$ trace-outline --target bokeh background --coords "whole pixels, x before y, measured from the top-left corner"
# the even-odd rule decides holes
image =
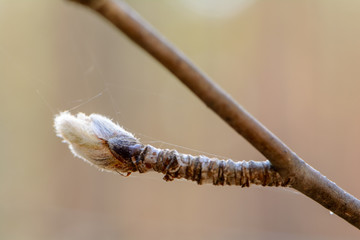
[[[118,122],[146,143],[165,148],[174,148],[184,153],[214,155],[235,160],[265,160],[262,156],[205,106],[166,70],[105,21],[87,9],[63,0],[0,0],[0,155],[0,239],[265,239],[359,239],[358,230],[310,199],[289,189],[253,187],[249,188],[201,186],[185,181],[164,182],[159,174],[133,175],[127,179],[115,174],[101,172],[73,156],[53,131],[53,117],[60,111],[69,110],[73,113],[100,113]],[[277,135],[311,165],[356,197],[360,197],[359,181],[360,93],[360,1],[327,1],[323,0],[265,1],[256,0],[198,1],[185,0],[163,1],[129,0],[128,3],[178,47],[250,112]]]

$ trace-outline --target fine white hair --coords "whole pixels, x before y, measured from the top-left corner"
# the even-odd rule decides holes
[[[56,116],[54,122],[54,126],[58,137],[63,138],[64,142],[68,143],[71,150],[74,155],[103,169],[108,170],[113,170],[115,165],[119,162],[111,152],[107,144],[107,140],[119,136],[124,136],[135,139],[135,137],[118,125],[114,123],[109,119],[99,114],[91,114],[89,117],[82,113],[78,113],[76,116],[72,115],[68,112],[62,112]]]

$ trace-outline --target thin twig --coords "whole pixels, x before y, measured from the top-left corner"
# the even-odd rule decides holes
[[[294,179],[292,187],[311,198],[358,228],[360,228],[360,201],[340,188],[334,183],[307,164],[272,133],[267,129],[237,103],[223,90],[218,86],[207,76],[196,67],[193,63],[156,31],[132,9],[128,5],[123,2],[115,2],[112,0],[70,0],[87,6],[91,8],[108,20],[157,60],[166,68],[176,76],[210,108],[248,141],[269,160],[281,177]]]
[[[235,162],[231,160],[221,160],[204,156],[193,156],[185,154],[180,154],[174,150],[156,148],[150,145],[143,145],[131,134],[107,118],[97,114],[92,114],[89,116],[79,113],[76,117],[67,112],[63,112],[56,116],[55,121],[55,128],[58,136],[62,138],[68,143],[71,150],[75,156],[79,157],[101,169],[129,175],[133,172],[145,173],[151,171],[153,171],[165,174],[163,179],[170,182],[174,179],[185,179],[195,181],[199,184],[211,183],[214,185],[237,185],[243,187],[248,187],[252,184],[267,186],[280,186],[285,187],[291,185],[291,179],[283,179],[278,172],[273,169],[269,161],[264,161],[260,162],[250,161]]]

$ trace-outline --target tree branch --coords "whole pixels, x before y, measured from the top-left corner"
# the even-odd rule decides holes
[[[90,116],[80,113],[74,116],[67,112],[63,112],[56,116],[54,125],[58,136],[64,139],[75,156],[79,157],[103,170],[116,172],[121,174],[125,172],[127,176],[134,172],[145,173],[151,171],[165,174],[163,179],[167,181],[171,181],[175,179],[185,179],[195,181],[199,184],[211,183],[214,185],[237,185],[243,187],[248,187],[252,184],[267,186],[280,186],[285,187],[291,185],[293,179],[283,179],[278,172],[274,170],[269,161],[264,161],[260,162],[250,161],[235,162],[231,160],[221,160],[204,156],[194,156],[186,154],[181,154],[174,150],[156,148],[150,145],[144,145],[130,133],[104,116],[96,114],[91,114]]]
[[[69,0],[80,3],[93,9],[113,24],[120,30],[157,60],[172,73],[192,91],[209,107],[267,158],[271,163],[275,170],[280,174],[282,178],[290,178],[294,179],[292,187],[311,198],[350,223],[360,229],[360,201],[345,191],[307,164],[271,132],[267,129],[244,109],[223,90],[218,86],[207,76],[202,72],[183,54],[158,33],[144,20],[124,2],[115,2],[112,0]]]

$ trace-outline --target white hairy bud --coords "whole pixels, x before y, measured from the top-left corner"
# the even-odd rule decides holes
[[[63,138],[65,142],[69,144],[69,147],[74,155],[103,169],[110,171],[117,171],[121,163],[111,152],[108,145],[108,140],[119,137],[126,137],[135,141],[136,141],[135,137],[130,133],[126,131],[118,125],[114,123],[109,119],[101,115],[95,114],[88,116],[82,113],[78,113],[76,116],[72,115],[68,112],[63,112],[56,116],[54,126],[56,130],[57,136]]]

